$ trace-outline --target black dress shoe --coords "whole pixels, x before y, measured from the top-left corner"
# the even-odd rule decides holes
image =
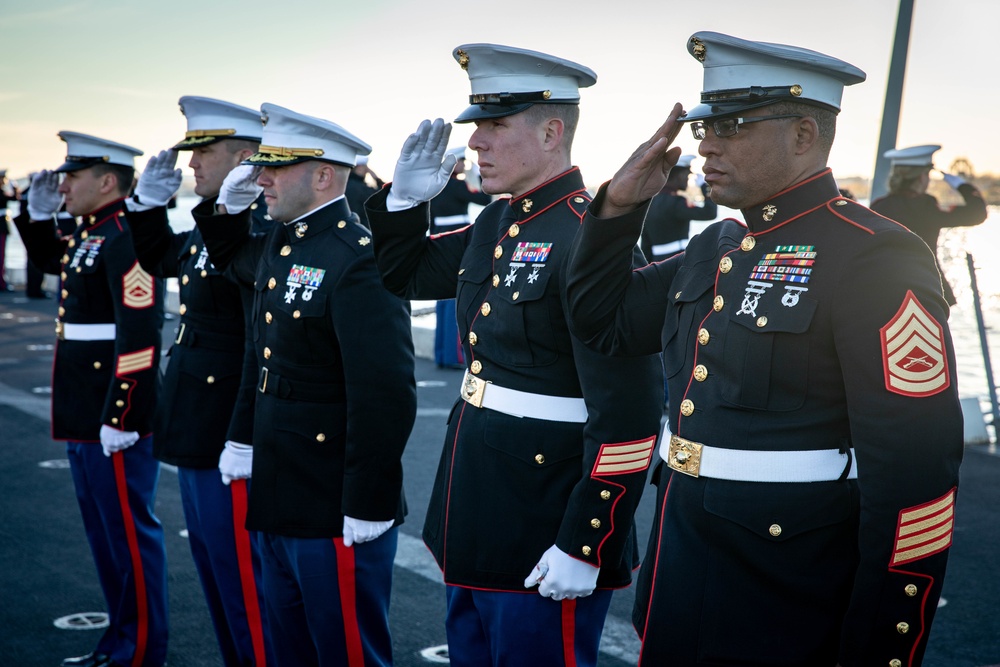
[[[64,659],[61,663],[62,667],[106,667],[113,664],[109,656],[105,654],[94,652],[81,656]]]

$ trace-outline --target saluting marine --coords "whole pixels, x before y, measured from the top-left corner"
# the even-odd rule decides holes
[[[934,259],[924,243],[907,229],[840,195],[827,163],[844,86],[864,81],[864,72],[838,59],[794,46],[748,41],[710,31],[692,35],[687,49],[705,68],[701,103],[684,117],[680,105],[594,199],[570,259],[570,306],[575,332],[604,352],[629,355],[663,350],[671,400],[669,426],[660,443],[657,515],[639,578],[633,621],[643,640],[641,665],[766,664],[912,667],[921,663],[945,575],[963,444],[962,416],[955,384],[955,356]],[[693,238],[683,254],[632,272],[628,257],[642,226],[645,204],[680,151],[666,148],[687,121],[697,139],[712,197],[721,205],[741,209],[745,222],[723,219]]]
[[[472,89],[470,105],[455,121],[477,124],[468,146],[478,152],[484,193],[512,195],[487,206],[472,225],[428,238],[430,200],[443,188],[455,164],[455,155],[445,155],[451,126],[426,120],[404,144],[392,185],[367,201],[377,260],[386,288],[404,297],[422,299],[457,298],[458,326],[468,367],[452,412],[423,532],[447,584],[447,634],[451,665],[559,665],[570,657],[580,665],[595,665],[600,636],[614,588],[628,586],[637,558],[633,514],[644,485],[662,409],[662,377],[656,356],[614,360],[589,350],[568,331],[564,273],[568,253],[590,199],[579,169],[572,165],[570,151],[579,113],[580,88],[594,84],[597,76],[587,67],[542,53],[500,45],[474,44],[457,47],[452,55],[468,73]],[[524,593],[537,585],[538,595]]]
[[[198,228],[176,234],[169,227],[167,204],[181,185],[181,171],[175,168],[178,151],[190,151],[196,195],[215,203],[225,176],[258,149],[262,131],[259,111],[216,99],[186,96],[178,101],[187,121],[186,137],[171,149],[151,158],[139,179],[134,196],[125,202],[138,260],[153,276],[178,278],[181,317],[169,355],[161,400],[156,417],[154,456],[176,466],[189,542],[225,665],[267,665],[267,648],[260,603],[260,565],[256,542],[244,526],[252,458],[252,411],[257,376],[255,354],[247,345],[245,307],[252,305],[252,290],[238,286],[212,264]],[[253,231],[265,231],[270,225],[262,199],[252,206]]]
[[[159,667],[165,661],[167,638],[166,569],[163,530],[153,510],[160,466],[152,455],[153,416],[156,404],[161,341],[163,286],[139,266],[122,206],[134,179],[134,157],[143,154],[136,148],[75,132],[58,133],[67,145],[67,159],[58,169],[35,174],[29,192],[28,207],[30,222],[17,225],[31,261],[45,272],[62,275],[52,393],[52,438],[67,441],[67,452],[85,528],[108,609],[109,625],[92,653],[63,661],[65,666],[86,667],[125,665]],[[66,210],[81,220],[71,237],[59,237],[54,217],[64,194]]]
[[[371,236],[348,207],[344,194],[349,171],[372,148],[338,125],[266,103],[261,110],[265,123],[260,150],[226,178],[218,202],[204,201],[193,212],[209,250],[209,261],[255,290],[252,334],[259,368],[253,436],[253,484],[246,527],[259,532],[268,627],[277,664],[299,665],[392,664],[388,609],[398,527],[404,516],[401,456],[416,414],[414,359],[407,304],[382,289],[371,248]],[[248,208],[262,190],[275,225],[267,234],[250,234]]]

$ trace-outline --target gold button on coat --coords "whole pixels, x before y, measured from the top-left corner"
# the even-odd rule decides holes
[[[181,304],[178,310],[179,314],[183,315],[187,312],[187,308],[185,304]]]
[[[64,254],[61,259],[61,263],[65,264],[66,263],[69,261],[69,256]]]
[[[835,206],[843,206],[847,204],[847,200],[839,200],[835,202],[834,203]]]
[[[265,359],[269,359],[271,356],[271,351],[269,347],[265,347],[263,351],[263,355]]]
[[[119,421],[117,417],[111,419],[112,424],[118,425]]]
[[[702,346],[707,345],[710,339],[710,335],[707,329],[701,328],[698,333],[698,341]]]
[[[762,328],[766,326],[768,322],[768,318],[765,316],[760,316],[756,321],[756,326],[760,328]]]
[[[345,228],[347,223],[343,220],[342,220],[338,222],[337,227],[341,229]]]
[[[68,295],[68,290],[64,288],[64,289],[61,290],[61,295],[64,300]]]
[[[583,546],[581,550],[584,556],[589,556],[591,555],[592,551],[591,547],[587,546]]]
[[[116,401],[116,406],[119,407],[124,407],[125,403],[123,400],[120,399]]]
[[[750,236],[745,236],[741,243],[741,249],[747,252],[751,251],[756,245],[756,241],[754,237]]]
[[[494,255],[496,259],[500,259],[503,255],[503,251],[502,246],[499,246],[499,245],[495,248]]]
[[[470,369],[473,374],[479,374],[482,370],[482,364],[479,360],[475,360],[470,364]]]
[[[725,301],[723,295],[717,295],[713,301],[713,310],[717,312],[721,311],[723,309]]]
[[[326,437],[324,433],[320,433],[316,435],[316,440],[319,442],[324,442],[326,438]]]
[[[489,315],[491,311],[491,307],[489,303],[488,302],[484,302],[481,306],[481,312],[483,316],[487,316]]]
[[[190,255],[194,255],[198,252],[197,245],[192,245],[189,250]]]
[[[520,228],[516,223],[511,225],[508,231],[510,237],[515,237],[519,234]]]
[[[128,390],[129,388],[129,384],[124,382],[122,384],[121,382],[120,388],[123,390]]]
[[[250,210],[255,210],[258,208],[258,204],[255,202],[250,205]]]
[[[300,310],[297,310],[293,311],[293,318],[295,319],[299,319],[301,315],[301,314]]]
[[[918,592],[918,587],[913,584],[909,584],[904,587],[904,592],[907,596],[912,597],[916,596]]]
[[[720,264],[720,269],[721,273],[726,274],[732,269],[733,263],[731,258],[727,256],[721,259]]]
[[[203,270],[200,272],[200,276],[203,278],[207,277],[207,270]]]
[[[287,256],[291,254],[291,247],[288,245],[284,245],[280,250],[280,255],[283,256]]]
[[[64,270],[60,275],[61,279],[65,281],[67,278],[67,274]]]
[[[780,536],[782,532],[781,526],[777,524],[773,524],[769,527],[768,531],[771,536],[776,537]]]
[[[600,496],[602,500],[608,500],[612,497],[610,491],[606,490],[602,490],[600,493]]]
[[[591,526],[595,529],[599,529],[602,525],[600,520],[596,518],[595,518],[590,521]]]
[[[64,307],[60,306],[57,312],[61,316],[65,315],[66,310],[65,309]]]
[[[893,659],[889,661],[889,667],[902,667],[902,662],[898,659]]]
[[[69,248],[74,248],[76,244],[75,239],[70,239],[67,245],[68,245]]]
[[[476,345],[478,341],[478,337],[476,333],[474,332],[470,332],[469,335],[469,339],[470,345]]]
[[[186,285],[188,284],[190,280],[189,276],[186,274],[182,276],[181,281],[182,285]]]
[[[93,364],[94,369],[100,369],[102,365],[101,362],[97,361],[96,360]]]
[[[512,300],[517,300],[519,297],[519,291],[515,291],[512,295]]]
[[[272,323],[273,319],[273,316],[269,311],[265,313],[265,322],[268,324]]]
[[[494,275],[492,281],[493,287],[497,287],[499,285],[500,279],[499,275]]]
[[[209,384],[214,384],[215,381],[215,377],[210,375],[206,378],[206,382]]]
[[[81,238],[83,239],[87,239],[89,234],[88,233],[87,231],[83,231],[82,233],[81,231]]]
[[[268,281],[267,285],[269,289],[274,289],[276,285],[276,279],[272,276]]]
[[[538,464],[542,464],[546,461],[544,455],[540,454],[536,454],[534,458],[534,459]]]
[[[909,624],[905,622],[901,622],[897,624],[896,629],[899,634],[907,634],[910,628]]]
[[[694,372],[694,377],[696,381],[701,382],[707,379],[708,375],[707,367],[700,364],[695,367]]]
[[[683,416],[692,416],[695,407],[693,401],[686,399],[681,402],[680,411]]]

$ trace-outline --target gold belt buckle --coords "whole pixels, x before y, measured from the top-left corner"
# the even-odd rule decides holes
[[[266,387],[268,379],[269,372],[267,367],[262,367],[261,370],[262,380],[259,384],[258,391],[261,393],[266,393]]]
[[[667,466],[674,470],[695,477],[699,477],[701,459],[703,444],[687,440],[676,435],[671,435],[668,451]]]
[[[56,320],[56,324],[55,329],[56,335],[59,340],[65,340],[64,333],[64,324],[61,320]]]
[[[177,335],[174,341],[175,344],[180,344],[183,338],[185,331],[186,327],[186,323],[181,323],[180,327],[179,327]]]
[[[467,370],[466,370],[462,385],[461,394],[462,399],[478,408],[482,408],[485,389],[488,382],[474,376]]]

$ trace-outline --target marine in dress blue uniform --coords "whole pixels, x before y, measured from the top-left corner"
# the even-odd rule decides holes
[[[978,188],[959,176],[951,174],[944,174],[945,181],[953,187],[964,200],[964,205],[942,210],[935,197],[926,192],[929,181],[929,173],[933,168],[933,154],[940,149],[940,145],[922,145],[887,151],[884,155],[891,163],[888,194],[872,202],[871,208],[882,215],[902,223],[923,239],[936,255],[939,235],[943,228],[954,227],[975,226],[985,221],[988,215],[986,204]],[[957,302],[950,284],[942,275],[942,288],[950,306]]]
[[[450,150],[458,159],[456,166],[443,190],[431,200],[431,220],[430,231],[432,235],[454,231],[470,225],[469,204],[485,206],[492,201],[490,195],[470,188],[466,178],[465,167],[465,147],[458,147]],[[435,309],[436,318],[434,352],[436,364],[440,367],[465,367],[457,325],[456,311],[454,299],[438,300]]]
[[[244,296],[252,303],[252,291],[225,277],[208,259],[208,251],[197,228],[176,234],[169,227],[167,204],[181,183],[181,172],[174,168],[178,151],[191,151],[190,164],[196,175],[195,194],[214,203],[225,175],[259,147],[262,129],[259,111],[212,98],[185,96],[178,101],[188,123],[185,137],[171,149],[151,158],[137,185],[136,195],[125,202],[138,260],[154,277],[179,279],[180,319],[165,374],[162,396],[156,415],[154,456],[177,467],[189,542],[225,665],[243,666],[269,664],[260,593],[260,563],[255,537],[245,527],[250,479],[243,475],[225,479],[218,469],[225,446],[252,459],[251,440],[253,399],[257,373],[254,354],[245,355],[248,321],[244,315]],[[272,223],[265,219],[266,209],[259,201],[251,210],[254,231],[267,230]],[[231,427],[247,434],[229,434]]]
[[[679,104],[661,129],[594,199],[570,260],[570,302],[575,332],[597,348],[615,354],[647,353],[663,346],[673,403],[659,452],[657,516],[639,579],[633,622],[643,639],[640,665],[920,665],[942,587],[951,535],[964,427],[954,378],[955,358],[938,274],[927,246],[906,228],[842,197],[826,163],[843,87],[864,80],[864,73],[843,61],[803,49],[703,32],[692,35],[687,48],[706,67],[702,103],[689,113],[713,196],[721,205],[741,207],[745,222],[724,219],[692,239],[683,255],[631,272],[628,257],[642,225],[645,191],[630,186],[677,155],[665,148],[679,129]]]
[[[193,210],[213,264],[254,289],[253,340],[260,369],[253,436],[253,485],[247,519],[248,529],[259,531],[269,634],[278,665],[391,665],[388,607],[398,528],[404,517],[401,456],[416,414],[414,360],[407,304],[383,290],[371,250],[371,236],[349,209],[343,196],[348,172],[371,148],[336,124],[269,104],[261,106],[265,124],[260,150],[228,177],[219,197],[225,208],[207,200]],[[247,206],[261,188],[250,189],[257,178],[276,224],[267,234],[251,234]],[[238,190],[250,195],[241,202],[231,194]]]
[[[45,272],[61,274],[62,285],[56,330],[58,339],[53,370],[52,438],[67,441],[67,452],[84,524],[108,610],[109,624],[92,654],[65,660],[64,665],[95,667],[121,665],[158,667],[164,663],[167,645],[167,602],[165,553],[162,528],[153,510],[160,466],[152,455],[152,429],[157,393],[162,317],[163,288],[137,262],[122,206],[132,182],[134,157],[143,153],[133,147],[66,130],[58,134],[67,144],[67,161],[54,172],[43,171],[33,178],[28,203],[30,223],[18,224],[30,259]],[[59,237],[54,216],[64,194],[68,212],[81,218],[73,236]]]
[[[651,199],[640,239],[640,247],[649,262],[660,261],[676,254],[685,248],[689,238],[691,221],[706,221],[715,219],[718,213],[718,206],[708,197],[708,185],[703,183],[699,186],[704,196],[703,206],[695,206],[680,192],[687,189],[693,155],[682,155],[671,170],[666,183],[659,193]]]
[[[586,67],[542,53],[498,45],[474,44],[458,47],[452,55],[469,74],[473,96],[458,121],[478,124],[468,145],[478,152],[484,192],[513,194],[486,207],[470,227],[427,237],[431,199],[449,178],[456,156],[445,156],[449,128],[442,121],[424,122],[404,145],[392,185],[367,203],[379,266],[386,288],[406,298],[439,299],[456,296],[459,330],[468,367],[452,412],[423,532],[447,584],[447,634],[451,665],[595,665],[599,641],[613,589],[628,586],[637,558],[633,514],[643,488],[662,409],[662,378],[656,355],[614,360],[589,350],[568,331],[564,264],[590,198],[579,170],[571,165],[570,151],[581,88],[595,83],[596,75]],[[544,147],[524,138],[545,136]]]

